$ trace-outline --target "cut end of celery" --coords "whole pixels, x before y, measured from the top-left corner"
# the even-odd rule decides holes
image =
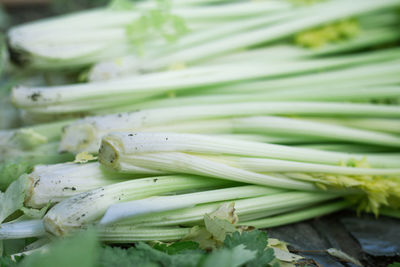
[[[24,205],[28,207],[32,207],[36,208],[36,205],[32,205],[32,200],[34,189],[38,184],[40,182],[40,178],[35,177],[31,175],[25,174],[26,178],[27,176],[28,185],[25,198]]]
[[[68,231],[64,226],[62,221],[56,217],[51,214],[48,213],[43,219],[43,224],[44,226],[46,231],[54,235],[59,236],[63,236],[67,235]]]
[[[93,125],[87,124],[82,124],[78,125],[74,125],[74,127],[66,127],[64,128],[61,140],[59,147],[59,152],[67,152],[78,153],[83,152],[96,153],[100,145],[99,139],[96,135],[96,130]]]
[[[103,139],[100,147],[98,159],[102,165],[112,169],[119,169],[118,164],[119,153],[113,144],[111,140]]]

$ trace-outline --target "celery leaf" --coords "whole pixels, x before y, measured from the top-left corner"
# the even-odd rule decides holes
[[[70,238],[59,240],[52,244],[46,251],[34,253],[24,258],[19,266],[23,267],[27,266],[48,267],[68,267],[72,266],[87,267],[95,266],[96,261],[99,250],[96,235],[94,231],[88,231]]]
[[[25,197],[25,193],[28,187],[28,180],[27,176],[23,175],[15,181],[7,188],[5,193],[0,192],[0,223],[4,221],[5,219],[16,211],[22,208],[24,203]]]

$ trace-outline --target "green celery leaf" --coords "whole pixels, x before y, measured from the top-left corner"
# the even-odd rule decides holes
[[[102,249],[98,265],[103,267],[120,266],[158,266],[178,267],[183,266],[192,267],[198,266],[199,262],[204,256],[202,251],[196,250],[186,250],[179,254],[169,255],[150,246],[144,243],[139,243],[135,246],[128,249],[123,249],[115,247],[106,247]]]
[[[14,134],[11,140],[12,144],[17,147],[23,150],[30,150],[40,145],[45,144],[49,141],[48,140],[46,136],[42,135],[31,129],[24,129],[22,128],[17,131]]]
[[[26,216],[31,219],[39,219],[43,218],[45,214],[50,207],[51,206],[51,202],[50,201],[47,205],[40,209],[29,208],[23,207],[20,209],[24,214]]]
[[[245,245],[239,245],[235,247],[230,249],[223,248],[213,252],[205,259],[201,266],[204,267],[216,267],[214,266],[223,267],[232,267],[241,266],[251,261],[256,259],[257,252],[245,249]],[[263,265],[258,265],[261,266]]]
[[[231,235],[226,237],[225,241],[224,242],[225,247],[230,248],[236,247],[237,246],[241,244],[245,245],[246,248],[250,250],[255,250],[261,252],[267,247],[268,243],[268,238],[267,233],[262,231],[256,230],[252,231],[240,233],[241,232],[235,232]]]
[[[176,242],[169,245],[164,243],[158,243],[153,246],[154,249],[164,252],[170,255],[171,255],[183,252],[184,251],[191,250],[195,250],[199,248],[199,244],[197,242],[189,241],[179,241],[181,242]]]
[[[98,253],[98,245],[96,235],[94,231],[90,230],[69,238],[58,240],[48,247],[50,248],[44,252],[36,252],[24,258],[21,262],[21,267],[69,267],[73,266],[86,267],[90,267],[95,266]]]
[[[234,224],[237,222],[238,218],[234,211],[235,211],[233,202],[229,203],[222,204],[217,210],[209,214],[204,214],[204,219],[205,227],[201,227],[197,226],[193,227],[188,235],[183,239],[193,241],[199,243],[200,248],[209,250],[221,246],[226,238],[227,234],[233,233],[238,230]]]
[[[232,233],[236,231],[237,231],[236,227],[230,222],[225,219],[223,219],[216,217],[209,217],[211,216],[207,214],[204,216],[204,220],[206,228],[213,236],[214,239],[218,241],[223,242],[225,239],[228,233]]]
[[[11,257],[0,257],[0,266],[3,267],[17,267],[18,265],[18,263],[12,260]]]
[[[25,193],[28,188],[29,182],[27,175],[22,175],[8,187],[5,193],[0,192],[0,223],[4,221],[5,219],[16,211],[22,208],[24,203],[25,197]]]
[[[159,266],[156,264],[152,264],[149,259],[143,258],[139,255],[133,253],[134,248],[123,249],[116,247],[111,247],[107,246],[102,248],[99,259],[98,264],[99,267],[123,266]]]
[[[17,159],[15,160],[10,160],[0,164],[0,190],[5,191],[10,184],[23,174],[31,172],[33,165],[26,161],[22,161],[21,159]]]
[[[246,249],[257,252],[257,257],[253,260],[246,264],[246,266],[275,266],[277,261],[274,255],[274,252],[272,248],[266,248],[268,244],[268,238],[266,233],[258,230],[253,231],[245,232],[240,233],[235,231],[232,235],[226,237],[224,244],[226,248],[232,248],[242,244],[244,245]]]
[[[189,31],[183,18],[172,14],[170,9],[171,7],[169,1],[163,0],[158,0],[156,8],[149,10],[143,11],[139,18],[131,23],[126,28],[126,33],[130,41],[138,54],[143,54],[146,43],[160,37],[170,43],[174,42]]]
[[[10,256],[17,253],[21,252],[27,245],[29,241],[26,240],[28,239],[5,239],[7,240],[2,240],[2,252],[4,256]]]

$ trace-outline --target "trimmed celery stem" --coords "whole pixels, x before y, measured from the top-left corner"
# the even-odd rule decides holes
[[[371,118],[311,118],[311,120],[333,124],[333,123],[341,125],[355,127],[368,130],[379,131],[391,133],[396,134],[400,134],[400,124],[399,119]]]
[[[197,153],[203,154],[220,155],[222,154],[255,157],[262,157],[332,165],[337,165],[342,162],[346,162],[353,159],[360,160],[365,157],[371,166],[379,168],[388,168],[398,166],[398,162],[400,155],[395,153],[391,156],[368,155],[323,151],[279,145],[255,142],[230,139],[194,134],[166,133],[137,133],[113,133],[103,138],[102,146],[99,152],[99,159],[101,163],[112,168],[124,170],[124,161],[129,164],[130,157],[139,158],[147,153],[155,156],[165,154],[173,154],[170,152],[187,152],[188,157]]]
[[[73,155],[69,153],[65,153],[61,154],[58,153],[58,142],[49,143],[37,146],[35,149],[26,151],[18,149],[12,147],[0,146],[0,190],[4,190],[14,181],[22,174],[30,172],[33,167],[37,164],[51,164],[73,160]]]
[[[341,210],[349,207],[350,206],[349,202],[341,201],[340,202],[336,202],[328,204],[324,204],[314,207],[308,207],[304,209],[299,211],[295,211],[290,213],[267,218],[263,219],[259,219],[250,221],[242,222],[240,224],[248,226],[253,226],[257,228],[264,228],[275,227],[283,225],[297,222],[313,218],[317,216],[321,216]]]
[[[159,212],[184,208],[192,207],[199,204],[236,199],[246,198],[279,193],[281,190],[265,187],[248,185],[250,186],[243,186],[198,192],[173,196],[168,196],[154,197],[126,202],[115,204],[109,207],[100,222],[100,224],[110,224],[118,221],[124,219],[151,213]]]
[[[57,106],[67,104],[68,111],[88,111],[94,109],[110,107],[128,103],[133,96],[137,99],[154,95],[158,95],[173,90],[185,90],[195,87],[241,81],[265,77],[275,77],[280,75],[299,74],[324,69],[329,69],[366,63],[371,62],[392,60],[398,54],[400,50],[396,49],[390,49],[387,51],[383,51],[360,55],[348,56],[341,58],[312,60],[308,62],[295,62],[288,64],[282,64],[281,67],[273,66],[268,66],[262,63],[245,64],[233,67],[223,66],[200,67],[169,74],[175,78],[167,79],[164,73],[158,73],[143,75],[139,77],[129,77],[103,83],[95,83],[33,88],[15,87],[12,92],[13,101],[18,107],[25,108],[45,107],[53,105]],[[87,101],[91,99],[91,105],[75,105],[83,100]],[[190,73],[189,77],[177,79],[177,73],[181,75],[186,75]],[[159,80],[160,75],[165,78]],[[110,97],[110,92],[113,92],[112,97]],[[68,108],[68,103],[73,105]]]
[[[203,133],[208,135],[221,137],[224,138],[252,141],[268,143],[283,144],[292,144],[313,143],[317,143],[327,141],[327,140],[323,138],[296,136],[286,136],[282,135],[282,136],[262,134],[242,134],[238,133],[226,134],[215,134]],[[149,130],[140,130],[143,132],[152,132]],[[173,131],[176,132],[183,132],[181,131]],[[189,130],[187,133],[191,133]],[[195,133],[201,133],[196,131]],[[162,132],[167,132],[165,131],[159,131]]]
[[[201,223],[205,214],[210,213],[219,208],[222,203],[235,202],[235,211],[239,218],[240,223],[244,217],[260,218],[282,213],[292,209],[294,210],[298,208],[339,197],[339,195],[331,194],[327,192],[322,193],[314,192],[285,192],[266,196],[257,197],[205,204],[198,205],[194,207],[139,216],[121,221],[115,224],[115,226],[124,225],[131,225],[139,227],[148,226],[152,227],[157,226],[190,225]]]
[[[100,9],[44,20],[15,27],[9,32],[11,47],[28,55],[30,66],[36,68],[75,68],[96,62],[105,58],[113,57],[135,51],[129,43],[129,37],[125,33],[124,28],[140,16],[142,11],[155,7],[154,3],[150,5],[146,4],[138,4],[139,10],[120,11],[105,9]],[[277,4],[259,2],[261,3],[238,3],[219,5],[193,6],[172,6],[172,13],[184,17],[188,26],[196,32],[197,28],[208,28],[217,23],[224,23],[238,18],[242,19],[275,11],[286,10],[291,4],[283,3]],[[96,35],[96,30],[101,30],[101,36]],[[65,34],[69,37],[63,41]],[[209,24],[210,19],[215,23]],[[108,31],[112,33],[103,34]],[[152,40],[156,42],[162,40]],[[65,49],[56,49],[61,47]]]
[[[400,118],[400,108],[396,106],[369,104],[334,103],[314,102],[252,102],[250,103],[237,103],[165,108],[145,110],[131,113],[125,113],[95,117],[89,117],[78,121],[65,128],[60,146],[60,151],[67,151],[78,152],[83,151],[96,152],[100,146],[101,138],[107,134],[114,131],[139,131],[144,128],[155,126],[167,125],[173,123],[197,120],[203,120],[223,118],[277,114],[284,115],[309,115],[324,116],[331,115],[350,116],[355,117],[360,116],[364,117],[369,116],[375,117]]]
[[[391,62],[382,62],[358,66],[354,66],[351,68],[340,69],[322,72],[305,74],[299,76],[287,77],[250,82],[238,83],[238,84],[215,86],[204,92],[207,93],[241,93],[245,90],[248,92],[262,92],[287,89],[294,90],[313,87],[326,87],[339,80],[341,85],[352,85],[358,87],[364,85],[374,85],[377,80],[379,85],[389,78],[393,77],[396,78],[396,74],[400,71],[400,60],[395,60]]]
[[[235,166],[247,170],[260,173],[281,172],[317,173],[335,174],[358,175],[400,175],[400,168],[381,168],[383,169],[371,168],[348,167],[340,166],[334,166],[322,164],[308,163],[276,159],[243,157],[235,156],[237,157],[222,156],[205,156],[205,158],[216,161],[222,162],[231,166]]]
[[[269,27],[257,29],[243,33],[233,35],[195,47],[186,49],[173,54],[162,57],[155,61],[142,67],[146,70],[163,68],[172,62],[191,62],[236,50],[240,48],[246,47],[262,43],[269,42],[284,38],[303,30],[319,25],[340,19],[368,12],[375,10],[398,6],[399,2],[395,0],[386,0],[384,1],[354,1],[350,4],[346,1],[331,1],[313,6],[307,8],[310,13],[304,12],[300,15]],[[320,16],[311,16],[312,12],[324,13]]]
[[[76,229],[85,224],[90,223],[100,218],[109,206],[116,203],[153,196],[154,195],[172,193],[204,188],[215,188],[229,185],[229,183],[213,179],[202,177],[186,175],[171,176],[144,178],[110,185],[102,187],[73,196],[57,204],[52,208],[48,212],[43,219],[46,230],[56,235],[65,235],[72,229]]]
[[[350,127],[327,123],[310,121],[306,119],[296,119],[280,117],[266,116],[258,116],[256,117],[251,117],[216,120],[199,121],[172,125],[145,128],[139,130],[146,132],[166,132],[203,133],[211,133],[215,129],[216,133],[232,133],[269,135],[300,136],[314,138],[325,140],[338,140],[348,142],[365,143],[367,144],[382,145],[390,147],[400,147],[400,137],[392,134],[382,133],[375,131],[362,130]]]
[[[45,234],[46,233],[42,223],[42,220],[25,220],[27,221],[22,221],[10,222],[2,224],[1,223],[0,230],[0,240],[15,239],[23,238],[36,237],[44,236]]]
[[[64,120],[66,121],[48,123],[14,129],[0,130],[0,146],[13,146],[16,148],[27,150],[31,149],[38,145],[59,140],[62,133],[62,129],[67,125],[73,121],[70,120]]]
[[[308,182],[304,182],[272,174],[261,174],[245,170],[218,162],[212,161],[202,157],[198,157],[183,153],[172,152],[170,153],[148,153],[135,156],[131,156],[118,161],[119,167],[118,171],[129,173],[135,173],[135,171],[130,168],[133,162],[139,166],[147,166],[156,170],[160,170],[167,173],[187,173],[206,176],[234,181],[288,189],[308,190],[316,190],[316,187],[312,184]]]
[[[325,142],[327,143],[319,142],[321,143],[317,143],[311,144],[313,143],[303,144],[293,144],[297,147],[314,149],[332,151],[341,152],[345,152],[352,151],[352,153],[370,153],[395,152],[395,149],[386,147],[376,146],[372,146],[361,144],[347,144],[335,143],[331,143]]]
[[[111,113],[119,111],[126,111],[140,109],[160,108],[164,107],[185,106],[205,104],[217,104],[262,101],[267,101],[269,102],[276,101],[342,101],[364,102],[367,101],[400,97],[400,87],[393,84],[400,81],[399,76],[391,78],[382,77],[383,81],[375,85],[364,81],[360,84],[350,84],[342,83],[338,85],[328,85],[324,87],[321,85],[303,88],[292,88],[277,90],[270,90],[266,87],[264,91],[250,93],[243,89],[249,89],[244,83],[242,87],[242,92],[221,92],[214,92],[210,90],[207,95],[203,94],[197,95],[185,95],[172,98],[151,98],[144,101],[140,101],[121,106],[121,107],[102,110],[100,113]],[[64,112],[66,107],[54,106],[56,107],[48,107],[44,110],[38,109],[30,109],[30,113],[35,113],[39,115],[44,111],[43,115],[49,112]]]
[[[50,202],[53,203],[59,202],[69,197],[103,186],[130,179],[137,178],[135,175],[127,175],[110,172],[101,168],[99,164],[97,162],[93,163],[82,164],[76,163],[64,163],[52,165],[41,165],[35,166],[33,172],[28,175],[29,183],[29,188],[26,193],[25,206],[36,208],[41,208]]]
[[[185,236],[190,233],[190,228],[174,227],[140,227],[120,225],[121,226],[101,226],[96,228],[98,236],[100,240],[109,243],[121,243],[137,241],[169,241],[182,239]],[[28,220],[26,221],[21,221],[2,224],[0,228],[0,240],[15,239],[34,237],[42,237],[46,235],[46,232],[42,220]],[[85,229],[85,226],[81,227]]]
[[[179,240],[183,238],[190,233],[191,228],[173,227],[156,227],[152,228],[146,227],[142,227],[138,228],[133,226],[111,226],[109,227],[98,227],[97,231],[100,240],[109,243],[130,243],[136,241],[170,241]]]
[[[59,142],[52,142],[41,145],[37,146],[34,150],[27,150],[15,149],[14,147],[0,146],[0,151],[1,153],[0,158],[0,162],[7,162],[7,160],[14,159],[19,160],[25,162],[29,162],[32,166],[36,164],[49,164],[62,162],[72,160],[73,156],[69,153],[59,154],[58,151]]]

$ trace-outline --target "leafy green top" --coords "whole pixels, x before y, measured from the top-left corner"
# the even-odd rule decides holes
[[[354,37],[358,35],[360,31],[359,23],[354,18],[345,20],[329,24],[318,28],[312,29],[299,33],[295,37],[295,43],[301,46],[311,48],[319,48],[327,44],[332,43],[343,41],[347,40]]]
[[[145,45],[150,41],[154,41],[156,39],[163,39],[170,43],[174,42],[183,35],[188,32],[188,29],[183,18],[176,15],[172,14],[170,2],[163,0],[164,1],[159,0],[157,3],[157,7],[149,10],[145,10],[141,12],[141,16],[126,27],[126,33],[130,42],[131,42],[135,49],[139,54],[143,54]]]

